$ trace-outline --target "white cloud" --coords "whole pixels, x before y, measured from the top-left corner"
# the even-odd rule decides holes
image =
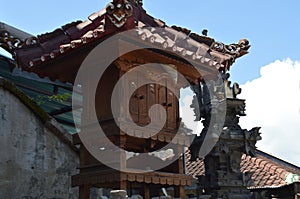
[[[245,84],[241,86],[243,90],[239,98],[246,99],[246,110],[247,116],[241,118],[240,123],[241,127],[249,129],[256,126],[261,126],[262,139],[257,145],[259,149],[272,154],[278,157],[295,164],[300,165],[300,148],[299,144],[300,132],[300,63],[291,61],[290,59],[282,61],[277,61],[261,68],[261,77]]]
[[[194,134],[199,134],[201,130],[202,126],[203,125],[199,122],[196,122],[194,121],[196,117],[192,108],[190,108],[190,106],[192,103],[193,97],[193,93],[190,88],[186,88],[181,92],[180,105],[180,115],[182,119],[187,128],[192,129]]]
[[[262,127],[260,131],[262,134],[262,140],[257,143],[258,149],[266,152],[287,161],[300,166],[300,101],[300,63],[291,61],[290,59],[282,61],[277,61],[261,68],[261,77],[258,78],[241,86],[242,88],[242,94],[237,97],[242,99],[246,99],[246,112],[247,116],[241,117],[240,122],[241,127],[249,129],[258,126]],[[194,113],[190,107],[193,97],[192,90],[186,89],[181,93],[180,114],[187,127],[194,130],[194,133],[199,133],[202,127],[202,123],[193,122],[195,118]]]

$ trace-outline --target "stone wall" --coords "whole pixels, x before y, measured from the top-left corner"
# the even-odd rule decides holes
[[[46,121],[33,112],[32,108],[28,108],[28,103],[33,103],[27,98],[22,99],[12,92],[0,85],[0,178],[0,198],[15,199],[48,199],[53,198],[69,199],[78,198],[78,192],[77,188],[71,188],[71,175],[77,173],[76,169],[79,164],[79,157],[76,151],[67,141],[70,140],[70,136],[59,127],[51,118]]]

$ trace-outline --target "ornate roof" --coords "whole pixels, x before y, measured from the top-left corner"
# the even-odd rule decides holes
[[[70,81],[70,79],[61,79],[57,73],[45,71],[43,67],[49,63],[54,64],[58,62],[61,63],[69,59],[68,55],[85,48],[85,52],[91,50],[91,46],[98,44],[106,38],[116,33],[132,29],[136,29],[136,36],[142,40],[146,41],[151,45],[157,45],[174,52],[174,54],[195,62],[222,70],[227,70],[237,58],[247,53],[250,46],[248,40],[244,39],[240,40],[237,44],[226,45],[207,36],[205,31],[202,36],[184,28],[174,26],[170,27],[166,25],[163,21],[156,19],[147,14],[143,8],[141,0],[113,0],[104,9],[92,14],[84,21],[78,21],[67,24],[50,33],[24,39],[16,38],[6,31],[0,32],[0,46],[9,46],[10,50],[18,64],[18,66],[24,70],[34,72],[43,77],[47,76],[53,79],[59,79],[63,81]],[[81,63],[84,58],[78,59],[75,65]],[[73,63],[73,70],[77,70]]]

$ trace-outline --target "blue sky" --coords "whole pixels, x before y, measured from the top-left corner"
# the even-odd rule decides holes
[[[248,120],[242,124],[250,128],[254,125],[263,126],[262,130],[263,142],[259,145],[261,149],[292,162],[300,165],[300,150],[296,141],[294,145],[292,141],[298,139],[300,119],[299,111],[300,107],[300,71],[300,19],[299,14],[300,0],[251,0],[246,1],[230,0],[211,0],[207,1],[195,0],[144,0],[144,7],[149,14],[164,21],[169,25],[176,25],[188,28],[200,34],[203,29],[208,29],[208,35],[219,41],[229,44],[238,42],[239,39],[247,38],[252,46],[249,54],[237,60],[231,70],[231,81],[240,83],[244,89],[242,97],[247,99]],[[52,31],[61,26],[72,21],[85,20],[90,14],[99,10],[107,4],[109,0],[84,1],[80,0],[22,1],[8,1],[0,0],[1,9],[0,16],[0,21],[21,29],[34,35]],[[269,106],[268,111],[264,112],[264,106]],[[281,109],[288,104],[290,108]],[[294,72],[298,74],[290,78]],[[292,85],[284,85],[290,81]],[[286,140],[284,136],[291,138]],[[288,128],[283,128],[288,124]],[[282,86],[275,89],[278,85]]]

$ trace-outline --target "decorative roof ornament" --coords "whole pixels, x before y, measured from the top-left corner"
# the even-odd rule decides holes
[[[143,6],[143,1],[141,0],[135,0],[136,4],[142,6]]]
[[[16,38],[9,34],[9,32],[5,31],[3,31],[0,35],[0,47],[1,47],[7,51],[12,54],[16,48],[17,49],[20,46],[21,42],[22,41],[18,38]]]
[[[133,9],[130,3],[126,0],[113,0],[113,2],[109,3],[106,7],[106,9],[107,15],[109,19],[117,28],[121,28],[127,21],[127,18],[133,15]]]
[[[225,88],[225,93],[227,98],[236,99],[239,94],[241,94],[242,90],[239,85],[238,83],[233,83],[232,87],[231,85],[232,81],[229,81],[230,75],[229,73],[225,73],[227,74],[222,74],[222,76]]]
[[[207,29],[203,29],[202,32],[203,37],[204,36],[208,36],[208,30]]]
[[[7,31],[2,31],[0,34],[0,47],[1,47],[13,55],[16,49],[22,48],[26,46],[34,45],[38,43],[38,39],[35,37],[30,37],[23,40],[24,39],[17,38],[13,36]]]
[[[213,50],[215,50],[222,53],[226,53],[234,56],[235,58],[240,57],[248,53],[248,49],[250,48],[249,41],[246,39],[242,39],[237,43],[239,44],[232,44],[226,45],[220,42],[214,42],[211,46],[210,48]]]
[[[143,1],[141,0],[127,0],[134,4],[139,6],[143,6]]]

